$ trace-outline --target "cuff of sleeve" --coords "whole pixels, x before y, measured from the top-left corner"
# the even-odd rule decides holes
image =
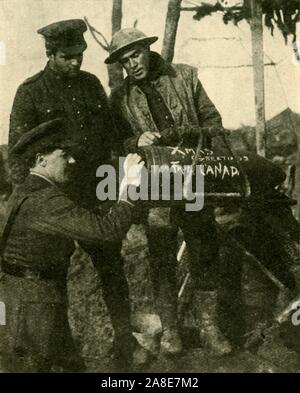
[[[137,151],[138,145],[138,141],[140,136],[134,136],[132,137],[127,139],[124,143],[124,149],[126,154],[131,153],[135,153]]]
[[[136,205],[135,204],[135,201],[130,198],[130,194],[131,194],[130,190],[136,190],[137,187],[132,185],[130,185],[126,187],[126,191],[123,192],[123,195],[120,195],[119,201],[125,202],[132,206]]]
[[[131,201],[123,199],[120,199],[118,202],[118,204],[124,203],[130,206],[130,207],[134,207],[134,205]]]

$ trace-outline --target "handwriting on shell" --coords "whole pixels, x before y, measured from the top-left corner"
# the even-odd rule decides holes
[[[223,155],[215,155],[213,151],[208,149],[200,150],[198,159],[196,164],[202,164],[200,169],[203,176],[212,176],[215,178],[219,178],[223,180],[226,176],[232,178],[240,175],[240,172],[237,166],[237,162],[247,161],[250,159],[246,156],[240,156],[236,157]],[[188,148],[172,147],[168,147],[171,155],[174,159],[170,161],[170,165],[174,172],[184,172],[184,164],[186,164],[187,160],[192,162],[196,153],[194,149]]]

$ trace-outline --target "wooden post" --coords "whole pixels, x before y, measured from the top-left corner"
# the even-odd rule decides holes
[[[266,152],[266,145],[265,122],[265,103],[264,80],[264,63],[263,40],[263,25],[262,16],[263,18],[261,0],[250,0],[251,6],[251,25],[252,45],[253,67],[255,99],[256,121],[256,145],[257,153],[265,158]]]
[[[109,86],[111,90],[112,91],[122,84],[124,78],[123,77],[123,71],[122,67],[119,63],[115,63],[115,64],[108,65],[109,82]],[[113,0],[112,17],[112,35],[121,29],[122,17],[122,1],[124,0]]]
[[[298,156],[296,164],[296,170],[295,189],[295,193],[297,200],[296,213],[295,211],[296,216],[296,220],[297,218],[300,224],[300,130],[298,129],[297,129],[298,149]]]
[[[168,10],[166,18],[164,38],[163,42],[163,46],[161,54],[164,59],[169,62],[172,62],[174,55],[174,51],[176,39],[177,29],[180,16],[181,4],[182,0],[169,0],[168,6]]]
[[[122,17],[122,1],[124,0],[113,0],[112,19],[112,35],[121,29]]]

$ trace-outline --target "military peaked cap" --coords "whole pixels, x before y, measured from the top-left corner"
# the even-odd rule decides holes
[[[59,148],[64,149],[69,149],[77,147],[73,140],[69,140],[66,124],[62,119],[59,118],[42,123],[29,131],[23,134],[16,144],[11,148],[10,153],[12,154],[23,155],[23,153],[26,157],[30,157],[43,152],[46,150],[49,151],[52,149],[54,150]]]
[[[87,29],[85,22],[81,19],[70,19],[72,20],[67,20],[56,22],[39,29],[37,33],[44,36],[46,45],[46,49],[53,50],[53,49],[60,50],[67,54],[83,52],[87,47],[83,34]]]

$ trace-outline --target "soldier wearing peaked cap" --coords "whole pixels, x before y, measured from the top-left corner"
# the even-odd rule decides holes
[[[97,183],[96,170],[102,162],[106,160],[109,152],[115,148],[116,140],[114,133],[113,121],[109,109],[106,95],[100,82],[95,75],[80,70],[84,50],[88,47],[83,36],[87,28],[83,20],[77,19],[61,21],[51,24],[37,31],[44,37],[48,62],[45,69],[28,79],[19,86],[13,104],[10,120],[9,143],[9,160],[14,183],[21,184],[28,172],[28,168],[24,163],[23,156],[17,153],[14,147],[27,132],[38,125],[58,117],[65,118],[69,125],[67,138],[75,142],[78,148],[75,153],[76,159],[76,176],[71,176],[68,187],[65,187],[68,194],[76,203],[85,208],[91,208],[98,204],[96,197],[96,187]],[[123,268],[123,261],[120,254],[121,250],[121,241],[102,244],[100,248],[93,245],[80,243],[91,256],[94,264],[101,277],[103,295],[109,311],[118,347],[127,348],[127,343],[131,340],[130,307],[128,296],[128,286]],[[129,352],[124,349],[123,353]]]
[[[112,148],[113,135],[112,122],[108,107],[106,95],[100,82],[95,75],[80,70],[83,58],[83,53],[87,47],[83,34],[87,29],[83,20],[75,19],[53,23],[38,30],[45,40],[46,52],[48,59],[45,69],[28,79],[19,86],[14,101],[10,118],[9,143],[9,150],[24,133],[41,123],[59,117],[67,118],[72,126],[69,138],[76,140],[81,148],[81,154],[85,160],[85,167],[89,166],[93,169],[99,165],[99,158]],[[26,174],[26,170],[15,155],[10,155],[10,159],[13,182],[17,184],[22,182]],[[91,179],[87,179],[86,186],[91,191]],[[86,193],[94,196],[95,192]]]
[[[47,150],[51,151],[55,148],[70,149],[68,148],[76,149],[76,143],[66,137],[66,130],[67,126],[62,119],[57,118],[46,122],[25,133],[11,149],[11,154],[22,154],[23,157],[30,157],[34,156],[39,152]]]
[[[121,200],[113,206],[108,214],[94,213],[75,204],[62,190],[63,184],[67,181],[72,170],[76,170],[76,161],[74,157],[75,145],[67,140],[65,126],[60,119],[55,119],[39,125],[22,136],[12,149],[14,153],[25,156],[30,173],[22,184],[16,187],[10,198],[7,219],[0,245],[1,268],[0,273],[0,300],[6,307],[6,318],[5,325],[0,327],[0,349],[1,371],[20,372],[81,371],[84,366],[71,335],[67,315],[67,303],[66,280],[70,257],[74,250],[74,240],[87,242],[96,245],[122,240],[130,226],[133,208],[133,203]],[[131,178],[125,180],[125,186],[129,186],[138,180],[142,165],[138,165],[141,157],[134,155],[129,155],[126,164],[131,173]],[[133,338],[127,348],[127,352],[138,357],[143,355],[142,350]],[[124,305],[121,301],[115,305],[115,312],[122,314]],[[109,273],[113,277],[115,267],[112,262]]]
[[[77,19],[72,20],[68,20],[54,23],[39,29],[37,32],[45,37],[45,41],[46,49],[52,52],[57,48],[58,48],[68,55],[79,53],[84,51],[87,47],[83,34],[87,29],[86,25],[83,20]]]

